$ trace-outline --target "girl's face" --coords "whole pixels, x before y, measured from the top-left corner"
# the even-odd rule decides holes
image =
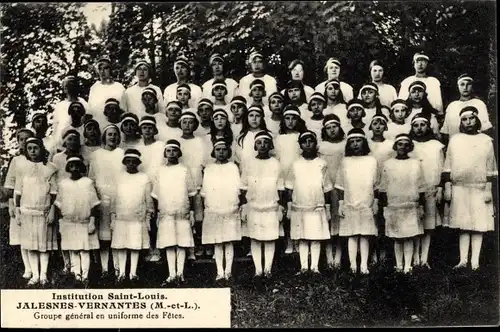
[[[129,172],[136,172],[139,165],[139,163],[137,159],[132,157],[126,157],[123,162],[126,168],[126,171]]]
[[[63,88],[64,92],[72,96],[78,96],[79,92],[79,88],[78,83],[76,80],[72,79],[67,81]]]
[[[176,122],[178,121],[181,115],[182,111],[180,108],[176,107],[169,107],[166,112],[168,120]]]
[[[316,149],[317,144],[315,139],[311,137],[306,137],[305,140],[300,143],[300,147],[304,152],[308,152],[309,153],[317,150]]]
[[[348,117],[353,121],[360,121],[363,117],[363,109],[359,107],[352,107],[348,112]]]
[[[222,130],[226,127],[227,123],[227,118],[224,116],[219,114],[215,116],[213,120],[215,128],[218,130]]]
[[[289,95],[290,100],[294,101],[298,101],[300,99],[301,95],[301,90],[298,88],[289,88],[291,89],[287,89],[288,97]]]
[[[422,101],[424,97],[425,91],[422,89],[418,87],[417,88],[413,88],[410,93],[410,97],[414,102],[418,103]]]
[[[111,67],[109,63],[107,62],[100,62],[97,66],[97,71],[100,78],[100,80],[106,80],[110,78],[111,76]]]
[[[371,89],[364,89],[361,94],[361,96],[363,100],[366,104],[370,104],[374,102],[376,97],[376,91],[375,91]]]
[[[461,123],[466,132],[474,132],[476,127],[477,122],[477,118],[475,115],[471,114],[472,115],[466,115],[462,117],[461,118]]]
[[[335,64],[331,64],[327,67],[327,71],[328,79],[338,79],[340,72],[340,67]]]
[[[263,71],[264,67],[263,59],[260,57],[255,57],[250,64],[251,70],[254,73],[260,73]]]
[[[115,147],[119,144],[119,133],[115,128],[111,128],[107,130],[105,136],[105,142],[106,146],[114,148]]]
[[[78,151],[81,145],[80,141],[80,137],[76,135],[68,135],[70,136],[66,137],[65,143],[66,147],[69,151]]]
[[[248,114],[248,122],[251,129],[256,129],[260,127],[262,119],[262,115],[260,113],[253,111]]]
[[[69,111],[70,116],[74,122],[81,121],[82,117],[85,115],[85,111],[82,107],[78,106],[73,106]]]
[[[270,111],[274,113],[281,113],[283,108],[284,102],[279,98],[272,98],[269,102]]]
[[[208,105],[203,105],[198,107],[198,114],[202,122],[210,121],[211,117],[212,117],[213,109]]]
[[[411,148],[411,142],[406,139],[395,142],[397,143],[396,144],[396,152],[398,156],[405,156],[410,152]]]
[[[271,142],[267,139],[258,139],[257,141],[256,139],[255,145],[257,152],[262,155],[267,155],[271,149]]]
[[[290,130],[294,130],[297,125],[298,121],[298,117],[294,115],[289,114],[284,117],[284,121],[286,128]]]
[[[397,107],[392,110],[394,118],[398,123],[402,123],[405,122],[406,117],[408,114],[408,109],[405,107]]]
[[[26,141],[29,137],[31,137],[33,136],[26,132],[20,132],[17,139],[20,150],[22,153],[25,149]]]
[[[461,96],[465,97],[469,97],[472,93],[472,82],[467,80],[462,80],[458,85],[458,89]]]
[[[180,154],[180,150],[178,148],[174,147],[167,147],[165,151],[165,155],[169,163],[170,162],[177,162],[179,158]]]
[[[183,105],[188,105],[188,103],[190,99],[190,92],[186,89],[181,89],[177,91],[176,95],[177,101],[178,101]]]
[[[361,153],[362,152],[363,142],[363,138],[359,137],[356,137],[349,139],[348,144],[350,149],[357,155]]]
[[[194,132],[195,124],[195,119],[189,118],[183,118],[180,124],[182,130],[184,134],[191,134]]]
[[[213,89],[213,94],[216,100],[223,100],[227,93],[226,89],[222,87],[217,87]]]
[[[326,136],[332,139],[333,139],[337,138],[340,134],[340,125],[336,123],[331,123],[325,126],[325,130]]]
[[[97,139],[99,134],[95,125],[89,125],[85,127],[85,133],[84,131],[85,137],[92,139]]]
[[[244,105],[238,104],[232,104],[230,110],[231,108],[232,115],[233,113],[234,118],[238,120],[242,118],[244,111]]]
[[[417,73],[424,73],[426,70],[428,63],[429,62],[425,59],[422,58],[418,59],[414,62],[414,68]]]
[[[143,64],[141,64],[136,68],[136,72],[135,73],[139,81],[148,81],[150,77],[149,72],[149,70],[147,66]]]
[[[120,118],[121,112],[120,107],[114,104],[112,104],[107,106],[106,107],[107,112],[107,117],[108,121],[115,123],[119,122],[119,116]],[[118,121],[115,120],[117,120],[118,118]]]
[[[68,169],[69,173],[73,174],[77,174],[80,173],[80,168],[79,163],[73,161],[68,164]]]
[[[339,94],[340,92],[340,87],[337,85],[332,84],[328,86],[326,90],[327,97],[332,100],[335,100]]]
[[[264,89],[261,87],[253,87],[251,91],[251,95],[254,100],[258,101],[262,100],[262,99],[264,95]]]
[[[222,62],[218,60],[214,60],[212,63],[211,68],[212,66],[212,72],[214,76],[218,76],[223,74],[223,64]]]
[[[371,124],[371,129],[374,134],[381,135],[386,129],[386,125],[384,121],[380,119],[374,119]]]
[[[34,143],[29,143],[26,145],[26,149],[28,156],[28,158],[32,161],[37,161],[41,159],[42,154],[42,150],[40,146],[38,144]]]
[[[32,125],[34,130],[38,132],[41,131],[47,130],[48,127],[47,120],[45,117],[41,117],[39,116],[33,121]]]
[[[427,121],[415,121],[412,125],[412,129],[414,133],[417,137],[421,137],[425,135],[429,129],[429,125]]]
[[[297,64],[296,66],[292,68],[291,72],[292,80],[302,81],[304,77],[304,70],[302,64]]]
[[[137,123],[133,121],[129,120],[126,121],[122,123],[122,132],[123,132],[125,136],[134,136],[137,131]]]
[[[179,79],[185,79],[187,78],[189,73],[189,69],[185,66],[182,64],[177,63],[174,67],[174,71],[176,75]]]
[[[148,123],[141,125],[140,130],[141,128],[141,135],[144,137],[142,138],[149,139],[154,138],[155,132],[155,126],[151,124],[146,124]]]
[[[374,65],[376,66],[373,66],[370,72],[371,76],[373,82],[380,82],[382,79],[384,72],[383,68],[380,66]]]
[[[313,114],[317,115],[322,113],[324,109],[324,105],[325,106],[323,102],[316,100],[312,100],[310,103],[310,107]]]
[[[155,96],[150,93],[143,93],[141,98],[142,102],[147,110],[154,109],[156,105],[157,101]]]
[[[217,161],[226,161],[228,158],[229,154],[229,150],[227,146],[225,145],[219,145],[214,148],[214,153]]]

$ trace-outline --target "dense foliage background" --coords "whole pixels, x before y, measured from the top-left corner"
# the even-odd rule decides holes
[[[249,2],[228,2],[144,4],[113,3],[110,21],[98,27],[89,26],[81,10],[83,5],[78,3],[46,4],[14,3],[1,5],[1,83],[0,98],[2,141],[0,153],[3,179],[8,161],[17,149],[13,135],[16,129],[29,123],[33,112],[43,110],[51,113],[55,104],[63,97],[61,86],[62,78],[70,73],[81,77],[83,97],[87,97],[89,87],[96,79],[92,66],[97,57],[107,53],[115,62],[115,77],[127,86],[133,83],[131,64],[138,58],[145,58],[153,64],[156,74],[153,82],[163,88],[176,80],[172,68],[175,57],[180,53],[187,55],[193,62],[193,82],[200,84],[211,77],[207,59],[214,50],[227,55],[225,68],[228,76],[238,80],[248,72],[245,61],[252,47],[261,50],[268,58],[268,70],[282,84],[288,80],[288,63],[295,58],[301,58],[306,64],[305,82],[313,87],[324,79],[323,65],[330,56],[338,57],[343,63],[341,77],[356,88],[369,79],[368,66],[372,59],[381,59],[386,65],[386,76],[389,82],[398,88],[399,82],[413,72],[411,57],[416,50],[424,49],[432,58],[432,74],[441,80],[445,105],[457,97],[455,78],[465,71],[476,78],[476,92],[489,105],[492,121],[496,121],[496,70],[495,1],[411,2],[381,1]]]

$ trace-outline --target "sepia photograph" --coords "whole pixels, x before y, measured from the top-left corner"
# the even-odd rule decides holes
[[[0,4],[0,129],[0,276],[2,328],[335,328],[500,326],[499,279],[498,154],[496,1],[379,1],[268,1],[43,3],[14,2]]]

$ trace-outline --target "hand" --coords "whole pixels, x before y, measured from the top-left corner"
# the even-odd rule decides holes
[[[379,201],[378,199],[374,199],[372,206],[372,209],[373,215],[377,215],[379,211]]]
[[[110,230],[112,230],[113,231],[115,227],[116,221],[116,213],[110,213]]]
[[[285,214],[285,208],[283,206],[279,205],[278,208],[278,220],[281,222],[282,221]]]
[[[189,218],[191,226],[192,227],[194,226],[195,222],[195,214],[193,210],[190,210],[189,214]]]
[[[339,207],[338,212],[340,216],[344,217],[344,202],[345,201],[341,200],[339,202]]]
[[[436,198],[436,204],[441,204],[441,203],[443,199],[443,188],[441,187],[437,187]]]
[[[451,182],[447,182],[445,183],[444,192],[444,200],[447,201],[451,201],[452,197],[452,187]]]
[[[425,210],[423,205],[420,205],[418,211],[418,216],[419,220],[423,220],[425,216]]]
[[[15,210],[15,218],[17,225],[21,226],[21,214],[20,207],[16,207]]]
[[[242,221],[246,221],[247,219],[247,205],[245,204],[240,206],[240,216]]]
[[[330,204],[326,204],[325,206],[326,212],[326,216],[328,221],[330,221],[332,218],[331,210],[331,206]]]
[[[8,203],[8,209],[10,218],[14,220],[16,217],[16,208],[13,200],[11,198]]]
[[[286,217],[287,219],[291,219],[292,206],[292,202],[291,201],[287,203],[287,210]]]
[[[52,205],[51,206],[47,213],[46,217],[46,221],[48,225],[50,225],[54,223],[55,219],[55,207],[56,206]]]
[[[90,219],[88,226],[88,234],[92,234],[96,231],[95,222],[95,217],[93,216],[91,216]]]
[[[486,203],[490,203],[492,200],[493,199],[492,194],[492,186],[491,182],[488,182],[484,190],[484,202]]]

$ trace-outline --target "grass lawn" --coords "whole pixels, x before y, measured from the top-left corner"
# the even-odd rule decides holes
[[[186,269],[186,283],[178,286],[186,288],[215,287],[231,287],[232,315],[232,326],[241,328],[270,327],[363,327],[497,325],[499,317],[498,251],[494,233],[488,234],[483,242],[482,267],[477,273],[469,269],[451,270],[458,260],[457,245],[458,237],[453,231],[444,229],[437,232],[431,250],[431,270],[416,270],[408,275],[394,273],[392,263],[372,267],[370,276],[354,276],[345,268],[337,271],[325,272],[319,277],[295,275],[300,265],[298,255],[275,257],[274,274],[272,279],[261,282],[254,281],[252,277],[254,271],[252,262],[246,258],[236,260],[233,268],[235,280],[231,283],[214,284],[215,262],[200,262],[188,265]],[[23,289],[26,282],[22,278],[22,265],[19,250],[8,245],[8,215],[6,209],[1,209],[1,268],[0,283],[3,289]],[[133,287],[158,288],[166,276],[166,263],[140,263],[139,274],[141,281]],[[62,262],[58,255],[50,259],[51,282],[50,288],[74,288],[72,280],[57,274]],[[94,261],[91,266],[91,288],[114,288],[113,284],[104,284],[99,279],[99,269]],[[411,320],[412,315],[416,315],[420,321]]]

